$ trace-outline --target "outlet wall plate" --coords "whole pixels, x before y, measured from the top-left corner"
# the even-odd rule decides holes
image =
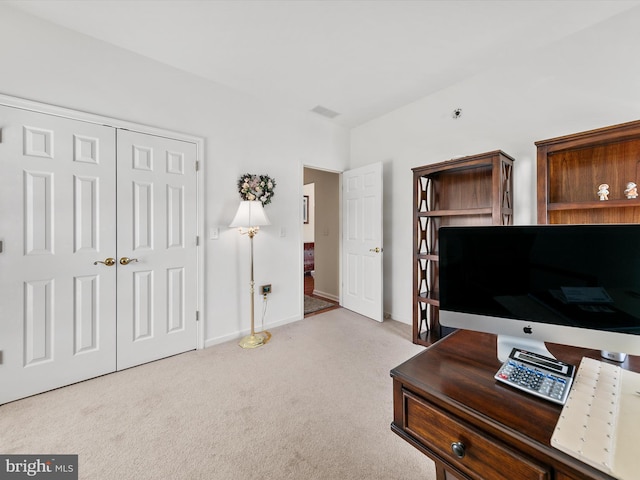
[[[262,295],[266,295],[271,293],[271,284],[266,284],[268,285],[262,285],[261,288],[261,293]]]

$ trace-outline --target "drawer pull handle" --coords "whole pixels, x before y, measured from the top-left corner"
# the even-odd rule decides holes
[[[465,455],[465,447],[463,443],[459,442],[454,442],[451,444],[451,448],[454,455],[458,458],[462,459]]]

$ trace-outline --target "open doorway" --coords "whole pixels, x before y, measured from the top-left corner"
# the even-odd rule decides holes
[[[304,258],[303,267],[305,316],[311,315],[334,308],[338,308],[340,296],[340,261],[339,257],[340,245],[340,177],[339,173],[305,167],[303,177],[303,206],[304,210],[303,219],[303,230]]]

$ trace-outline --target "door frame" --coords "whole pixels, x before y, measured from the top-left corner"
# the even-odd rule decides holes
[[[196,173],[197,181],[196,189],[197,203],[197,293],[197,312],[198,310],[196,349],[204,349],[204,326],[206,322],[206,315],[204,303],[205,279],[203,266],[205,261],[204,254],[204,201],[205,143],[204,138],[183,133],[96,114],[89,113],[3,94],[0,94],[0,105],[61,117],[84,122],[97,124],[119,129],[129,130],[145,134],[154,135],[192,143],[196,144],[196,157],[198,168]]]
[[[305,168],[317,170],[338,175],[338,190],[339,194],[338,207],[338,236],[339,240],[338,247],[338,260],[339,264],[338,273],[338,303],[341,307],[343,302],[342,253],[343,248],[342,235],[342,190],[343,174],[344,170],[336,170],[304,163],[300,163],[299,198],[303,199],[304,175]],[[302,209],[299,212],[298,224],[300,225],[299,236],[299,261],[298,272],[303,272],[304,262],[304,229]],[[299,308],[301,313],[299,318],[304,319],[304,276],[302,276],[300,282]]]
[[[343,254],[344,250],[343,231],[343,223],[344,219],[343,210],[343,191],[344,173],[352,169],[348,168],[340,170],[317,166],[300,162],[299,175],[299,197],[301,200],[303,196],[304,178],[304,169],[307,168],[338,174],[339,204],[339,230],[338,234],[340,239],[338,247],[339,273],[338,272],[339,280],[338,289],[339,305],[343,306],[344,295]],[[299,211],[298,224],[300,225],[299,236],[299,262],[298,271],[303,273],[304,259],[304,236],[302,210],[301,207]],[[304,318],[304,277],[301,275],[299,283],[300,292],[299,299],[300,320]],[[384,309],[384,287],[382,287],[381,310],[381,323],[387,318]],[[382,182],[384,183],[384,165],[382,161],[381,164]],[[384,239],[384,220],[382,220],[382,230],[381,246]],[[383,194],[381,210],[381,215],[383,215],[384,203],[384,192]],[[382,271],[380,276],[384,277],[384,258],[381,267]]]

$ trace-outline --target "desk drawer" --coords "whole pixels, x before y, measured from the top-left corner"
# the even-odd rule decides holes
[[[483,433],[445,413],[433,405],[407,391],[403,391],[403,429],[419,441],[429,450],[473,479],[510,480],[550,480],[551,476],[549,469],[530,460]]]

